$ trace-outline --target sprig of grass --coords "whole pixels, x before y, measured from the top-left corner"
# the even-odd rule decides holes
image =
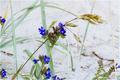
[[[16,41],[15,32],[15,28],[14,21],[13,14],[12,1],[10,0],[10,7],[11,11],[12,23],[12,34],[13,46],[14,53],[15,61],[15,67],[16,65],[15,71],[17,71],[18,67],[17,52],[16,47]],[[18,80],[18,76],[17,79]]]
[[[20,67],[17,71],[12,77],[12,80],[16,80],[15,79],[19,73],[27,63],[33,56],[42,46],[44,44],[45,44],[48,39],[47,39],[35,50],[25,62],[24,64],[20,66]]]
[[[90,23],[91,22],[88,22],[86,27],[83,39],[81,49],[80,56],[81,54],[84,55],[83,49],[84,51],[84,45],[87,35]],[[93,13],[93,10],[95,6],[95,1],[91,9],[90,13]]]
[[[67,40],[67,49],[70,56],[71,66],[71,70],[74,71],[75,71],[74,65],[73,62],[73,57],[70,50],[71,50],[70,47],[69,43],[68,42]]]

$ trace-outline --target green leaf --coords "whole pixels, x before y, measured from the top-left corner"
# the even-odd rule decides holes
[[[118,75],[117,78],[117,80],[120,80],[120,75]]]
[[[54,20],[54,22],[53,20],[48,29],[48,30],[54,26],[57,21],[58,20]]]
[[[64,39],[66,37],[64,35],[60,34],[60,37]]]
[[[31,80],[29,76],[24,76],[24,78],[23,76],[24,80]]]
[[[8,40],[4,42],[3,41],[0,45],[0,48],[3,48],[11,46],[13,42],[12,43],[12,39]],[[16,37],[16,44],[20,44],[21,42],[21,44],[28,40],[29,39],[23,38],[18,37],[17,39]]]
[[[77,27],[77,25],[72,23],[67,23],[66,26],[73,27]]]
[[[41,71],[40,73],[41,69],[41,68],[39,64],[35,64],[35,69],[34,76],[38,79],[40,79],[40,75]]]
[[[40,79],[41,73],[40,75],[40,71],[41,69],[40,64],[36,64],[32,66],[30,73],[31,77],[35,76],[35,78]],[[26,52],[29,58],[30,57],[32,53],[28,50],[24,50],[25,54]],[[31,62],[34,58],[34,57],[33,55],[31,58]]]
[[[57,42],[56,45],[61,47],[67,51],[67,46],[59,42]]]
[[[34,78],[29,75],[21,75],[23,79],[24,80],[36,80]]]
[[[28,56],[29,57],[33,54],[28,50],[25,49],[24,51]],[[34,58],[34,56],[32,56],[31,59],[32,61]]]
[[[56,47],[54,47],[55,49],[56,50],[63,54],[66,54],[67,52],[68,51],[64,51],[62,48],[62,50]]]
[[[30,75],[33,77],[35,70],[36,66],[35,68],[35,65],[33,65],[30,72]]]

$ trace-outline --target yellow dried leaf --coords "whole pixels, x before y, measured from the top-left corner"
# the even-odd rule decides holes
[[[67,23],[66,26],[73,27],[77,27],[77,25],[73,23]]]
[[[83,20],[86,20],[93,24],[102,23],[103,21],[101,18],[101,16],[94,14],[84,14],[79,17],[79,18]]]

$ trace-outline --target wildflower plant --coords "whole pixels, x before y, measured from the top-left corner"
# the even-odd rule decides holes
[[[45,22],[42,23],[44,23],[41,27],[39,24],[40,27],[38,28],[38,32],[43,40],[44,40],[33,53],[30,53],[29,57],[25,62],[24,64],[20,66],[16,72],[12,77],[12,80],[15,80],[18,75],[20,72],[25,66],[28,62],[30,59],[33,63],[29,76],[30,74],[31,79],[34,78],[36,80],[45,80],[49,79],[56,80],[63,80],[63,78],[59,77],[55,72],[53,69],[54,68],[52,54],[49,54],[50,51],[47,52],[46,55],[39,55],[38,57],[34,57],[35,52],[36,54],[40,52],[36,52],[45,44],[48,43],[48,45],[51,49],[52,52],[52,50],[56,45],[56,44],[59,39],[59,38],[63,38],[68,37],[66,36],[70,34],[67,34],[67,32],[69,29],[69,27],[73,27],[71,28],[77,27],[77,25],[71,21],[74,21],[78,19],[81,19],[87,21],[92,24],[96,24],[104,22],[103,21],[101,17],[95,14],[84,14],[79,16],[75,15],[74,14],[75,18],[72,19],[65,22],[55,21],[54,21],[49,25],[51,26],[47,26],[46,27]],[[114,70],[114,66],[110,67],[111,68],[107,71],[104,71],[103,66],[100,65],[96,73],[94,78],[93,79],[93,80],[98,79],[103,80],[107,80],[107,79]],[[43,7],[48,5],[44,5],[38,4],[40,5],[29,6],[31,7],[24,9],[28,12],[31,11],[39,6],[41,6],[43,10],[44,9]],[[4,69],[2,69],[0,73],[1,74],[1,78],[5,78],[7,75],[7,71]],[[0,17],[0,23],[2,26],[3,27],[6,22],[6,19],[2,17]],[[80,38],[73,33],[72,33],[75,37],[76,40],[81,43],[81,42]],[[23,17],[29,14],[27,12]],[[73,14],[73,13],[66,11],[67,12],[71,14]],[[58,8],[59,9],[63,10],[64,9]],[[45,12],[43,11],[42,11],[43,13],[42,14]],[[19,19],[21,20],[24,18]],[[45,15],[41,16],[44,17],[44,16]],[[22,40],[18,41],[21,42],[21,41]],[[101,77],[102,74],[102,79]],[[44,0],[40,0],[42,1]],[[0,46],[1,48],[1,44]],[[17,42],[17,39],[16,40]]]
[[[20,67],[16,73],[12,78],[12,80],[14,80],[18,74],[26,64],[31,58],[39,49],[44,43],[48,41],[49,42],[51,47],[53,48],[60,37],[62,38],[66,38],[64,37],[68,34],[66,34],[66,29],[68,29],[68,27],[76,27],[78,26],[71,22],[74,20],[78,19],[80,18],[77,18],[73,19],[64,23],[60,22],[59,21],[58,25],[55,25],[56,22],[54,22],[54,25],[52,22],[50,26],[53,26],[51,27],[47,30],[43,27],[41,26],[42,27],[38,28],[38,30],[40,34],[45,40],[35,51],[31,54],[28,60],[26,60],[26,62]],[[38,61],[40,60],[42,63],[42,67],[40,67],[44,70],[42,71],[44,74],[46,79],[49,79],[51,76],[51,74],[50,74],[52,70],[49,70],[52,68],[47,68],[46,69],[45,64],[49,64],[48,63],[53,61],[49,59],[53,57],[48,58],[50,57],[44,56],[40,56],[39,59],[39,60],[38,60],[34,59],[33,61],[36,65]],[[59,80],[59,77],[56,78]]]

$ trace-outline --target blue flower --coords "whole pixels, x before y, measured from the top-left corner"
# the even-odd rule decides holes
[[[4,78],[6,77],[7,73],[5,69],[2,69],[1,72],[1,77]]]
[[[2,22],[3,24],[6,22],[5,18],[2,18],[1,20],[1,24]]]
[[[58,26],[61,28],[62,28],[66,25],[64,24],[60,22],[59,22]]]
[[[41,28],[38,28],[39,31],[42,36],[45,36],[47,32],[45,28],[41,26]]]
[[[63,28],[62,29],[61,27],[60,32],[63,36],[66,36],[66,30]]]
[[[56,75],[52,77],[53,79],[54,80],[63,80],[61,79]]]
[[[3,19],[0,15],[0,21],[3,25],[6,21],[4,17]]]
[[[117,68],[120,68],[120,65],[118,65]]]
[[[64,24],[60,22],[58,25],[60,29],[59,33],[60,32],[63,36],[66,36],[66,33],[65,35],[66,31],[64,28],[65,24]]]
[[[37,64],[39,60],[37,59],[33,59],[34,64]]]
[[[50,57],[49,57],[45,55],[43,59],[44,63],[47,64],[50,62]]]
[[[46,79],[50,79],[51,75],[51,71],[49,67],[46,72],[44,74]]]

